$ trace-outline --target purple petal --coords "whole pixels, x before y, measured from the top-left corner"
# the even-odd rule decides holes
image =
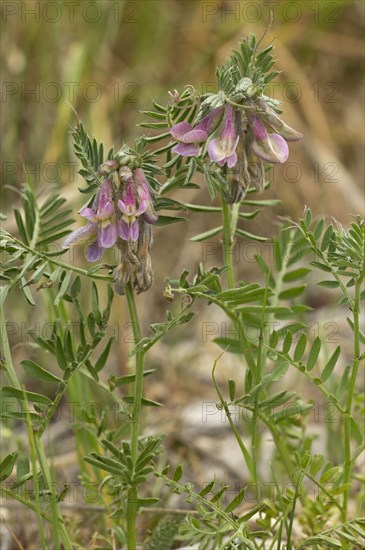
[[[157,221],[158,217],[154,209],[148,182],[144,173],[142,169],[138,168],[134,172],[135,177],[135,181],[137,184],[137,190],[140,201],[140,204],[138,210],[138,214],[143,214],[143,218],[146,222],[151,224]]]
[[[208,152],[209,156],[212,161],[217,162],[224,160],[226,157],[226,150],[224,146],[223,142],[224,141],[219,138],[215,138],[210,141],[208,145]]]
[[[270,163],[277,164],[283,163],[287,160],[289,153],[288,145],[284,139],[278,134],[269,134],[266,139],[262,141],[258,141],[254,140],[251,146],[253,153],[263,160]]]
[[[267,139],[267,132],[263,124],[260,119],[257,115],[253,115],[251,118],[251,125],[253,132],[253,133],[255,140],[260,141]]]
[[[95,211],[91,208],[87,207],[83,207],[79,212],[79,213],[81,216],[91,220],[92,221],[96,220],[95,219]]]
[[[192,130],[188,132],[179,138],[180,142],[188,144],[191,143],[201,143],[207,140],[208,136],[208,135],[205,131],[198,129],[192,129]]]
[[[99,233],[99,242],[100,246],[104,248],[108,248],[113,247],[117,239],[117,231],[115,225],[112,223],[108,223],[106,226],[102,227],[100,232]]]
[[[134,193],[132,184],[133,180],[131,180],[127,183],[123,199],[124,197],[124,204],[127,208],[128,210],[128,206],[136,206],[136,201]]]
[[[105,179],[102,184],[99,201],[98,210],[101,211],[104,209],[107,203],[112,201],[113,195],[113,185],[110,179]]]
[[[142,200],[139,205],[139,206],[134,215],[137,216],[144,213],[146,211],[147,207],[147,201],[143,200]]]
[[[204,130],[208,135],[214,129],[218,122],[221,118],[224,110],[223,107],[218,107],[212,111],[206,116],[202,119],[200,123],[197,124],[196,129],[197,130]]]
[[[126,205],[123,200],[119,199],[118,202],[118,206],[121,212],[126,215],[128,214],[128,210]]]
[[[142,217],[147,223],[152,224],[156,223],[157,219],[158,221],[158,216],[152,204],[153,203],[150,203],[147,208],[145,212],[143,213]]]
[[[101,259],[101,258],[103,254],[103,248],[99,245],[97,241],[95,241],[95,242],[87,246],[86,251],[86,257],[87,261],[91,262],[95,262]]]
[[[198,144],[192,144],[178,143],[177,145],[172,148],[172,152],[176,153],[183,156],[190,157],[197,156],[199,153],[199,149],[200,149]]]
[[[96,223],[91,223],[86,226],[79,228],[74,231],[69,235],[67,237],[63,243],[61,248],[68,248],[72,244],[79,244],[88,241],[92,236],[96,235],[98,226]]]
[[[217,162],[218,165],[222,167],[223,167],[226,163],[229,168],[233,168],[236,165],[238,157],[236,152],[234,152],[231,156],[227,157],[222,160]]]
[[[114,212],[114,204],[111,202],[107,202],[104,207],[100,207],[98,211],[98,213],[102,218],[103,219],[107,219],[113,216]]]
[[[176,139],[180,140],[180,138],[193,129],[191,125],[187,121],[183,121],[171,127],[170,132],[171,135]]]
[[[233,154],[226,159],[227,165],[229,168],[233,168],[236,165],[237,161],[237,154],[235,151]]]
[[[136,241],[138,240],[139,232],[139,224],[137,220],[136,220],[131,224],[130,229],[130,238],[132,241]]]
[[[118,224],[118,233],[121,239],[126,240],[126,241],[130,240],[130,225],[126,222],[124,220],[120,220]]]
[[[145,175],[143,170],[141,168],[137,168],[134,172],[135,182],[137,186],[137,190],[139,198],[144,201],[148,201],[151,200],[151,196],[148,182]]]
[[[230,140],[234,141],[236,138],[236,134],[234,120],[234,109],[232,105],[227,104],[225,107],[225,112],[223,122],[223,128],[221,134],[222,138],[227,138]]]

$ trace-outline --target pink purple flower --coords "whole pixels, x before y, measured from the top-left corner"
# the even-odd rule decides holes
[[[154,208],[148,182],[144,172],[141,168],[137,168],[132,171],[128,169],[123,171],[121,178],[124,184],[123,198],[118,201],[118,206],[122,215],[118,225],[118,234],[124,240],[138,241],[140,231],[138,218],[141,217],[146,223],[151,224],[155,223],[158,218]]]
[[[146,212],[147,206],[147,201],[141,199],[138,205],[134,194],[133,183],[133,178],[128,180],[125,186],[125,191],[122,199],[118,199],[118,206],[122,214],[118,224],[118,233],[122,240],[130,241],[137,241],[139,236],[139,228],[138,217],[142,214]]]
[[[113,186],[111,181],[106,178],[103,183],[93,207],[85,207],[80,210],[79,214],[88,220],[88,225],[77,229],[70,234],[63,243],[63,247],[67,248],[72,244],[89,243],[86,249],[86,259],[91,262],[96,262],[102,257],[104,249],[112,247],[115,243],[117,239],[117,230],[112,218],[114,214],[113,191]]]
[[[207,115],[194,127],[189,123],[185,121],[179,123],[173,126],[170,130],[171,134],[179,143],[172,148],[172,152],[188,157],[197,156],[199,153],[200,145],[206,141],[210,132],[212,131],[221,115],[223,110],[222,108],[216,108]]]
[[[223,126],[221,132],[220,137],[212,139],[208,145],[208,153],[211,160],[223,167],[226,163],[229,168],[235,167],[237,161],[237,155],[236,150],[239,139],[235,127],[235,112],[232,105],[227,104],[225,107],[223,122]]]
[[[134,169],[134,177],[135,185],[140,203],[146,203],[146,208],[142,216],[145,221],[150,224],[154,224],[157,220],[158,216],[155,211],[152,200],[148,182],[145,175],[143,170],[140,168]]]
[[[252,130],[253,140],[251,146],[252,152],[261,159],[269,163],[276,164],[283,163],[288,159],[289,151],[287,141],[296,141],[303,137],[301,133],[288,126],[265,102],[260,102],[259,107],[263,110],[262,114],[254,114],[249,117],[249,124]],[[269,134],[270,130],[274,130],[274,132]]]
[[[300,140],[304,135],[292,128],[283,121],[274,110],[270,107],[263,101],[258,103],[259,108],[263,110],[263,118],[264,124],[268,126],[272,129],[287,141],[296,141]]]
[[[289,153],[288,145],[283,137],[276,133],[268,133],[259,116],[255,114],[250,117],[250,124],[253,135],[253,140],[251,146],[251,148],[254,154],[266,162],[274,164],[283,163],[287,160]]]

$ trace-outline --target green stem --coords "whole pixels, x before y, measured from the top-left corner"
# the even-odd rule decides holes
[[[305,474],[305,472],[301,471],[298,476],[298,479],[296,484],[292,507],[290,514],[288,532],[287,530],[287,535],[288,543],[287,550],[291,550],[292,548],[292,539],[291,535],[293,526],[296,505],[299,495],[299,490],[302,484],[303,479]]]
[[[12,359],[9,342],[7,334],[6,322],[4,314],[3,305],[0,308],[0,336],[2,345],[2,349],[4,358],[4,368],[9,381],[15,388],[21,390],[21,387],[16,374],[13,364]]]
[[[222,199],[223,225],[223,240],[224,262],[227,267],[228,265],[227,278],[228,289],[234,288],[233,256],[233,251],[234,241],[232,237],[231,213],[230,208],[225,201],[223,196]]]
[[[92,353],[93,353],[94,349],[92,347],[87,353],[84,358],[70,374],[69,378],[66,380],[62,380],[58,387],[57,393],[53,401],[51,406],[47,412],[38,430],[38,434],[42,435],[49,423],[52,419],[67,389],[71,379],[74,375],[85,363]]]
[[[262,375],[266,362],[266,350],[263,346],[265,330],[265,312],[267,300],[268,288],[268,282],[267,282],[264,296],[262,309],[261,313],[260,330],[256,367],[255,372],[254,384],[257,385],[261,382]],[[252,449],[252,454],[254,466],[254,479],[256,483],[258,479],[257,472],[257,453],[260,442],[258,435],[257,421],[259,410],[259,400],[261,392],[259,391],[255,396],[255,402],[252,420],[253,424],[252,429],[252,437],[251,441]]]
[[[345,453],[344,476],[344,484],[350,483],[351,477],[352,466],[351,457],[351,428],[352,406],[360,360],[360,329],[359,322],[361,285],[361,281],[357,281],[355,287],[355,293],[353,305],[354,350],[354,355],[353,366],[348,391],[346,405],[346,412],[344,420],[345,442]],[[348,488],[344,493],[343,503],[342,520],[345,523],[347,519],[348,504],[350,488]]]
[[[223,353],[222,353],[215,362],[212,372],[212,376],[216,391],[220,400],[221,407],[223,408],[225,412],[232,430],[234,434],[242,453],[251,476],[257,481],[255,477],[255,467],[252,458],[250,454],[246,448],[238,432],[232,419],[231,414],[229,407],[225,401],[221,392],[218,384],[215,377],[215,370],[219,359]]]
[[[317,387],[320,392],[330,401],[341,414],[341,415],[345,415],[346,413],[345,409],[343,408],[333,394],[327,391],[323,384],[321,383],[306,370],[302,369],[300,364],[297,363],[288,356],[265,344],[267,350],[271,352],[288,363],[293,366],[302,374],[308,379],[313,386]]]
[[[275,317],[273,313],[268,314],[266,319],[265,311],[266,307],[269,285],[269,273],[266,282],[266,286],[261,315],[261,321],[258,350],[255,385],[259,384],[264,374],[267,358],[267,349],[265,344],[269,344],[270,334],[270,327],[271,327]],[[258,462],[257,455],[259,449],[260,441],[258,437],[257,422],[256,420],[259,415],[259,402],[261,394],[259,390],[255,396],[255,408],[253,416],[252,446],[255,469]],[[283,278],[286,271],[289,259],[289,254],[285,252],[282,262],[282,264],[276,278],[275,293],[271,301],[271,306],[274,307],[278,306],[279,297],[283,284]],[[280,441],[280,437],[275,440],[279,451],[278,442]],[[289,473],[291,469],[286,465]],[[275,240],[272,242],[275,247]],[[279,246],[277,241],[276,245]]]
[[[144,351],[137,348],[136,356],[134,398],[134,405],[132,414],[131,435],[131,457],[134,464],[136,463],[138,456],[138,441],[143,385],[144,355]],[[137,545],[136,524],[138,500],[138,491],[137,487],[130,487],[128,492],[127,513],[127,538],[128,550],[135,550]],[[126,287],[126,297],[135,343],[141,339],[141,333],[138,315],[134,297],[133,289],[130,282]]]
[[[280,434],[275,425],[271,422],[269,418],[258,409],[257,411],[257,415],[260,419],[267,427],[271,433],[273,437],[274,441],[282,460],[284,466],[289,474],[292,475],[293,471],[293,467],[289,452]],[[255,409],[246,405],[243,407],[255,414]]]
[[[193,295],[202,299],[207,300],[215,304],[223,310],[227,315],[238,327],[240,336],[244,345],[244,355],[247,363],[249,367],[252,371],[254,373],[256,366],[255,360],[251,350],[251,345],[248,340],[245,331],[245,327],[239,314],[237,314],[224,302],[216,298],[215,296],[206,294],[196,291]],[[186,289],[177,289],[176,291],[182,294],[186,294]]]
[[[235,232],[238,220],[239,208],[239,203],[233,205],[231,210],[226,202],[222,194],[223,231],[224,264],[228,266],[227,277],[227,285],[229,289],[234,288],[233,252]],[[258,479],[257,472],[257,464],[255,451],[257,427],[257,415],[253,417],[252,454],[251,458],[241,439],[230,417],[229,410],[225,405],[225,410],[232,429],[240,447],[253,480],[257,483]],[[244,355],[254,377],[257,378],[259,369],[250,351],[247,351]],[[240,334],[245,346],[248,346],[245,329],[239,314],[235,317],[237,317]]]
[[[30,454],[31,461],[33,474],[33,482],[35,497],[34,495],[35,503],[35,510],[37,514],[41,547],[42,547],[42,550],[46,550],[46,543],[44,533],[43,525],[41,508],[40,487],[37,465],[36,447],[34,433],[29,411],[29,407],[26,398],[26,394],[24,394],[26,402],[26,419],[28,431],[28,435]],[[55,518],[53,515],[49,520],[52,525]]]
[[[76,266],[66,263],[56,259],[49,255],[39,252],[30,246],[28,246],[17,239],[11,235],[6,234],[7,239],[8,238],[18,246],[22,249],[28,252],[34,256],[48,262],[48,263],[62,268],[66,270],[74,272],[92,279],[96,279],[103,280],[108,282],[112,282],[113,278],[108,275],[101,275],[97,273],[93,273]]]
[[[73,550],[73,547],[64,524],[64,520],[57,501],[57,495],[54,489],[54,484],[52,481],[52,476],[48,466],[47,459],[45,454],[43,445],[39,436],[35,436],[34,441],[38,458],[43,476],[44,476],[50,494],[52,514],[57,524],[53,527],[54,543],[54,548],[59,549],[58,536],[59,531],[61,538],[65,550]]]
[[[31,510],[37,514],[40,513],[41,517],[48,521],[50,524],[52,520],[49,515],[41,511],[38,512],[38,505],[34,505],[31,501],[25,499],[20,495],[2,486],[0,488],[0,492],[4,494],[17,501]],[[6,508],[6,502],[7,501],[3,500],[3,503]]]

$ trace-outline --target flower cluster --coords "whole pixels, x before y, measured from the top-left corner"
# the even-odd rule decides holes
[[[187,157],[197,156],[204,153],[200,148],[207,143],[207,152],[211,161],[226,171],[231,168],[240,175],[238,190],[231,189],[231,202],[239,202],[245,194],[245,189],[253,184],[259,190],[263,189],[264,177],[264,172],[262,161],[272,164],[286,163],[289,153],[287,141],[297,141],[303,135],[287,125],[267,103],[261,99],[254,100],[247,100],[242,106],[232,102],[226,101],[222,107],[218,107],[210,111],[195,127],[187,122],[181,122],[171,127],[169,134],[179,142],[171,149],[177,154]]]
[[[158,218],[154,208],[151,190],[142,167],[130,168],[126,165],[121,165],[115,160],[108,160],[99,167],[99,173],[104,179],[99,190],[91,204],[82,208],[78,213],[88,221],[87,225],[77,229],[70,234],[63,243],[63,247],[67,248],[74,244],[86,244],[86,259],[90,262],[97,262],[102,258],[105,250],[117,245],[121,255],[121,261],[115,269],[114,274],[116,292],[123,295],[125,286],[130,280],[137,292],[145,291],[152,285],[153,275],[149,253],[152,242],[152,233],[150,225],[156,222]]]

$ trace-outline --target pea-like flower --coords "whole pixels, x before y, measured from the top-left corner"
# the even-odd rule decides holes
[[[297,141],[303,137],[301,133],[288,126],[264,101],[258,103],[258,107],[262,110],[262,114],[254,114],[249,116],[249,125],[252,129],[253,139],[251,146],[252,152],[261,159],[269,163],[276,164],[283,163],[288,159],[289,151],[287,141]],[[275,133],[268,133],[268,131],[274,130]]]
[[[235,112],[233,106],[228,103],[225,107],[222,130],[220,136],[211,140],[208,145],[208,153],[211,160],[223,167],[226,163],[229,168],[233,168],[237,162],[237,155],[236,150],[239,139],[239,136],[236,131],[235,124]]]
[[[117,239],[117,232],[116,227],[112,219],[114,214],[113,191],[113,186],[111,180],[105,179],[94,203],[93,207],[85,207],[80,210],[80,215],[86,218],[89,222],[87,226],[77,229],[69,235],[63,243],[63,247],[67,248],[72,244],[89,243],[86,249],[86,259],[91,262],[96,262],[102,257],[104,249],[114,246]]]
[[[139,236],[139,226],[138,217],[147,211],[147,201],[141,199],[138,205],[135,196],[133,186],[133,178],[130,178],[126,184],[123,199],[118,199],[118,206],[122,214],[122,216],[118,224],[118,233],[122,240],[130,241],[137,241]]]
[[[135,186],[140,203],[146,203],[146,208],[142,216],[145,221],[150,224],[154,224],[157,220],[158,216],[155,211],[148,182],[144,172],[141,168],[136,168],[133,173],[134,177]]]
[[[222,114],[223,110],[222,108],[216,108],[207,115],[194,127],[189,123],[185,121],[179,123],[175,125],[170,129],[170,133],[179,143],[172,148],[172,152],[176,153],[182,156],[190,157],[197,156],[199,153],[201,144],[207,141],[209,134],[214,128]]]
[[[95,262],[101,259],[103,252],[103,248],[99,245],[97,236],[98,224],[96,223],[89,223],[88,225],[77,229],[70,234],[65,240],[62,246],[63,248],[67,248],[74,244],[81,244],[88,243],[86,250],[86,259],[90,262]]]

